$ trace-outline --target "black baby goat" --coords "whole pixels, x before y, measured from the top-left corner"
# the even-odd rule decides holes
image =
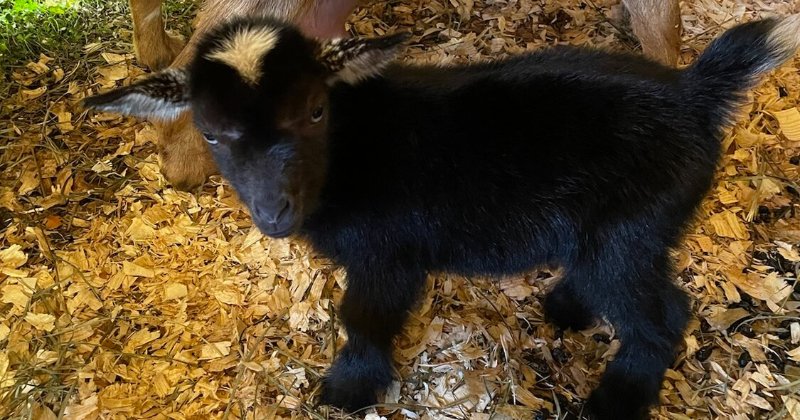
[[[671,364],[689,314],[688,296],[675,284],[670,248],[676,246],[713,179],[723,127],[757,77],[791,58],[800,42],[800,17],[751,22],[732,29],[713,42],[691,67],[680,72],[636,56],[572,48],[556,48],[496,62],[451,67],[415,66],[391,62],[407,37],[403,35],[323,41],[308,39],[287,23],[270,20],[241,20],[223,25],[206,37],[189,69],[164,71],[127,87],[87,99],[87,107],[168,121],[190,108],[221,171],[247,206],[260,230],[274,238],[298,233],[347,270],[348,287],[339,310],[349,338],[324,380],[321,402],[354,410],[371,404],[392,379],[392,338],[400,330],[430,272],[452,272],[467,275],[504,275],[523,272],[542,264],[561,264],[566,275],[545,300],[546,317],[562,328],[583,329],[602,316],[613,324],[623,344],[587,403],[591,413],[599,419],[643,419],[656,401],[665,371]]]

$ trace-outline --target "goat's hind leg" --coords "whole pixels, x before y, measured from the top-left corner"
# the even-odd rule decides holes
[[[162,0],[129,0],[134,30],[133,42],[135,54],[138,61],[154,71],[168,67],[186,44],[182,37],[167,33],[165,29],[161,10]]]
[[[629,15],[632,29],[640,43],[644,54],[649,57],[671,67],[676,66],[679,56],[682,30],[679,0],[623,0],[623,4]]]
[[[392,339],[401,329],[425,282],[425,273],[394,268],[387,265],[373,272],[369,272],[348,267],[347,281],[348,286],[339,310],[340,317],[347,331],[348,341],[338,355],[323,381],[320,403],[341,407],[351,412],[376,403],[376,395],[387,388],[392,380]]]
[[[563,279],[546,295],[544,302],[545,319],[562,329],[571,329],[574,331],[580,331],[588,328],[593,324],[595,316],[577,295],[575,282],[578,281],[571,273],[567,273]]]
[[[608,245],[616,250],[586,266],[588,281],[578,290],[584,303],[595,312],[607,318],[614,327],[621,342],[621,346],[613,361],[609,363],[599,385],[592,394],[588,402],[589,411],[598,419],[649,419],[649,408],[658,402],[658,396],[666,369],[673,363],[677,345],[681,340],[689,315],[688,296],[672,282],[670,257],[667,250],[655,251],[648,257],[636,252],[634,247],[623,249]]]

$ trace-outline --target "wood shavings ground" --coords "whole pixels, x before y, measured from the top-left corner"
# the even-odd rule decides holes
[[[154,130],[149,124],[109,114],[88,115],[76,105],[85,95],[129,81],[146,73],[132,60],[129,27],[120,40],[103,40],[86,46],[83,62],[43,56],[10,69],[10,91],[0,110],[0,278],[0,418],[156,418],[339,419],[348,415],[315,405],[319,380],[345,338],[334,309],[341,298],[345,274],[298,241],[267,239],[258,232],[228,186],[217,177],[195,194],[174,191],[158,172]],[[680,272],[675,280],[692,294],[694,314],[675,364],[668,373],[654,419],[800,419],[800,286],[797,282],[800,238],[800,123],[800,57],[769,76],[752,93],[722,143],[723,155],[715,186],[699,212],[697,223],[675,255]],[[612,330],[602,324],[581,333],[563,333],[543,321],[541,299],[560,273],[543,271],[495,281],[436,275],[396,344],[397,378],[380,405],[366,415],[370,419],[541,419],[580,413],[581,405],[620,344]],[[616,10],[613,0],[430,0],[379,2],[356,11],[348,25],[351,34],[378,35],[405,28],[416,35],[404,59],[420,62],[447,63],[489,60],[561,43],[624,50],[635,47],[612,25]],[[683,63],[690,63],[715,35],[741,21],[800,11],[797,0],[693,0],[683,2]]]

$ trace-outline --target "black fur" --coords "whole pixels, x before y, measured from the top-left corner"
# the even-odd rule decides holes
[[[769,41],[778,21],[770,20],[737,26],[712,44],[695,65],[684,71],[670,69],[636,56],[562,47],[491,63],[443,68],[390,65],[379,76],[354,84],[339,83],[327,90],[329,112],[323,139],[292,140],[274,122],[282,103],[318,86],[308,80],[330,80],[324,67],[308,58],[314,46],[293,28],[269,20],[249,23],[281,26],[281,42],[264,59],[262,86],[247,89],[228,68],[199,58],[192,67],[192,105],[198,124],[219,131],[233,123],[242,136],[211,148],[222,172],[256,215],[259,198],[276,194],[275,178],[288,177],[279,167],[299,168],[291,176],[316,173],[322,181],[312,205],[305,205],[298,233],[347,270],[348,287],[339,311],[349,338],[323,382],[322,402],[354,410],[376,402],[376,394],[391,382],[392,337],[400,330],[430,272],[451,272],[466,275],[505,275],[523,272],[544,264],[563,265],[565,277],[545,300],[546,317],[562,327],[580,329],[602,316],[613,324],[623,344],[588,402],[590,412],[600,419],[644,419],[657,399],[664,373],[671,364],[689,315],[688,297],[675,283],[669,250],[676,245],[711,184],[718,158],[722,126],[757,76],[789,58],[793,50]],[[213,37],[199,48],[199,57],[213,45]],[[276,147],[296,151],[277,155],[269,151]]]

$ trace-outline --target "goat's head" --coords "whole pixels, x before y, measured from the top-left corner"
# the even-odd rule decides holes
[[[405,33],[375,38],[355,38],[327,41],[307,39],[296,29],[284,23],[272,20],[239,20],[224,25],[213,31],[199,44],[196,57],[186,70],[168,69],[129,86],[86,99],[85,105],[92,108],[152,119],[170,121],[189,108],[193,111],[195,125],[203,132],[222,175],[230,182],[250,211],[256,224],[266,235],[284,237],[295,231],[314,208],[324,183],[327,168],[328,90],[335,83],[354,83],[377,74],[392,59],[407,37]]]

